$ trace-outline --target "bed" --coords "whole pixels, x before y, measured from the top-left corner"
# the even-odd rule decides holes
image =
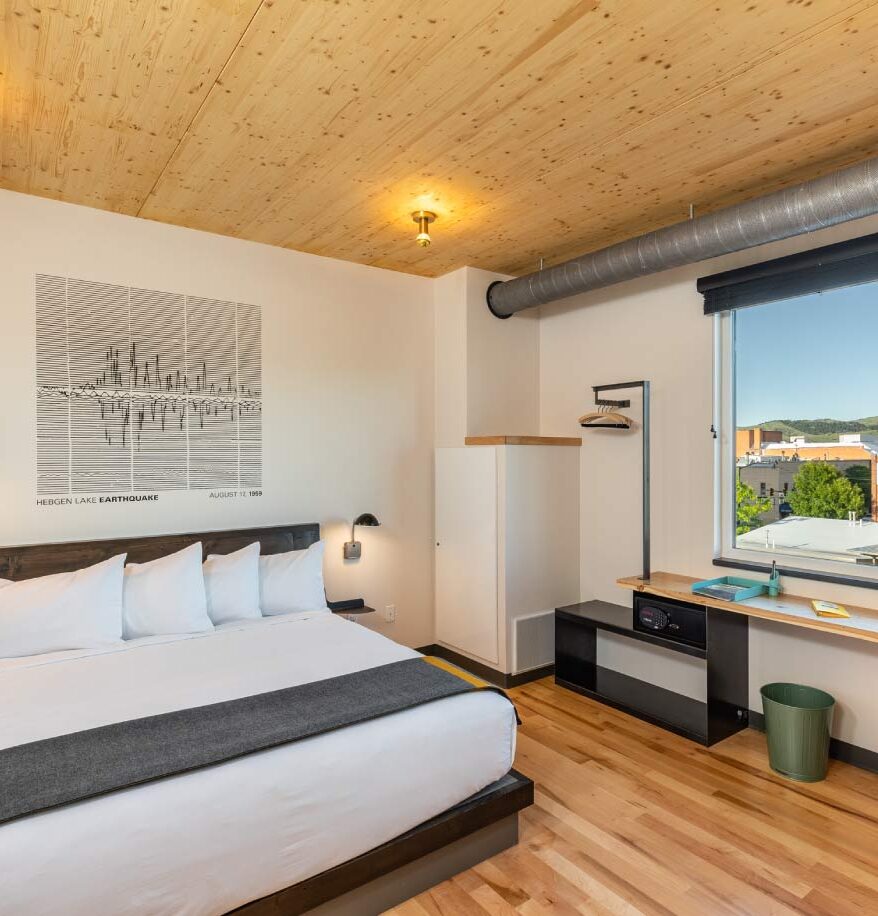
[[[532,801],[532,784],[511,770],[515,743],[515,714],[508,701],[494,692],[482,691],[455,696],[211,766],[27,816],[0,825],[0,912],[34,914],[103,912],[149,914],[375,913],[516,841],[516,812]],[[137,638],[121,646],[0,660],[0,749],[100,726],[264,693],[419,657],[417,652],[324,611],[224,624],[211,633]],[[316,524],[280,528],[0,550],[0,577],[25,578],[83,566],[125,550],[134,561],[145,561],[201,540],[206,552],[223,553],[258,539],[265,554],[308,546],[320,537]]]

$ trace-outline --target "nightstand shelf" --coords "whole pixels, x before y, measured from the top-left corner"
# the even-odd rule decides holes
[[[338,608],[340,609],[331,608],[332,613],[348,616],[357,616],[376,612],[374,608],[364,605],[356,608]]]
[[[339,601],[327,601],[327,606],[333,613],[348,616],[356,616],[363,615],[375,612],[375,608],[365,605],[363,599],[348,599]]]

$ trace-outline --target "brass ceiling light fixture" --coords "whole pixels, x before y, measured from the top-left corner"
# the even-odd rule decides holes
[[[422,247],[428,247],[431,243],[431,237],[429,231],[429,224],[435,221],[437,217],[434,212],[423,210],[419,210],[412,213],[412,220],[418,224],[418,233],[416,237],[417,244]]]

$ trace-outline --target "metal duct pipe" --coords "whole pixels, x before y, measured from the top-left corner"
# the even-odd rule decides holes
[[[567,261],[555,266],[514,279],[492,283],[487,292],[488,307],[497,318],[507,318],[521,310],[657,272],[738,251],[878,213],[878,157],[793,187],[652,232]]]

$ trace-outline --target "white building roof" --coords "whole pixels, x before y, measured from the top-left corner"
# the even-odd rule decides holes
[[[878,523],[867,519],[852,524],[846,520],[815,518],[792,516],[774,522],[737,537],[737,546],[743,549],[827,557],[834,559],[843,558],[855,562],[858,557],[865,558],[878,554]]]

